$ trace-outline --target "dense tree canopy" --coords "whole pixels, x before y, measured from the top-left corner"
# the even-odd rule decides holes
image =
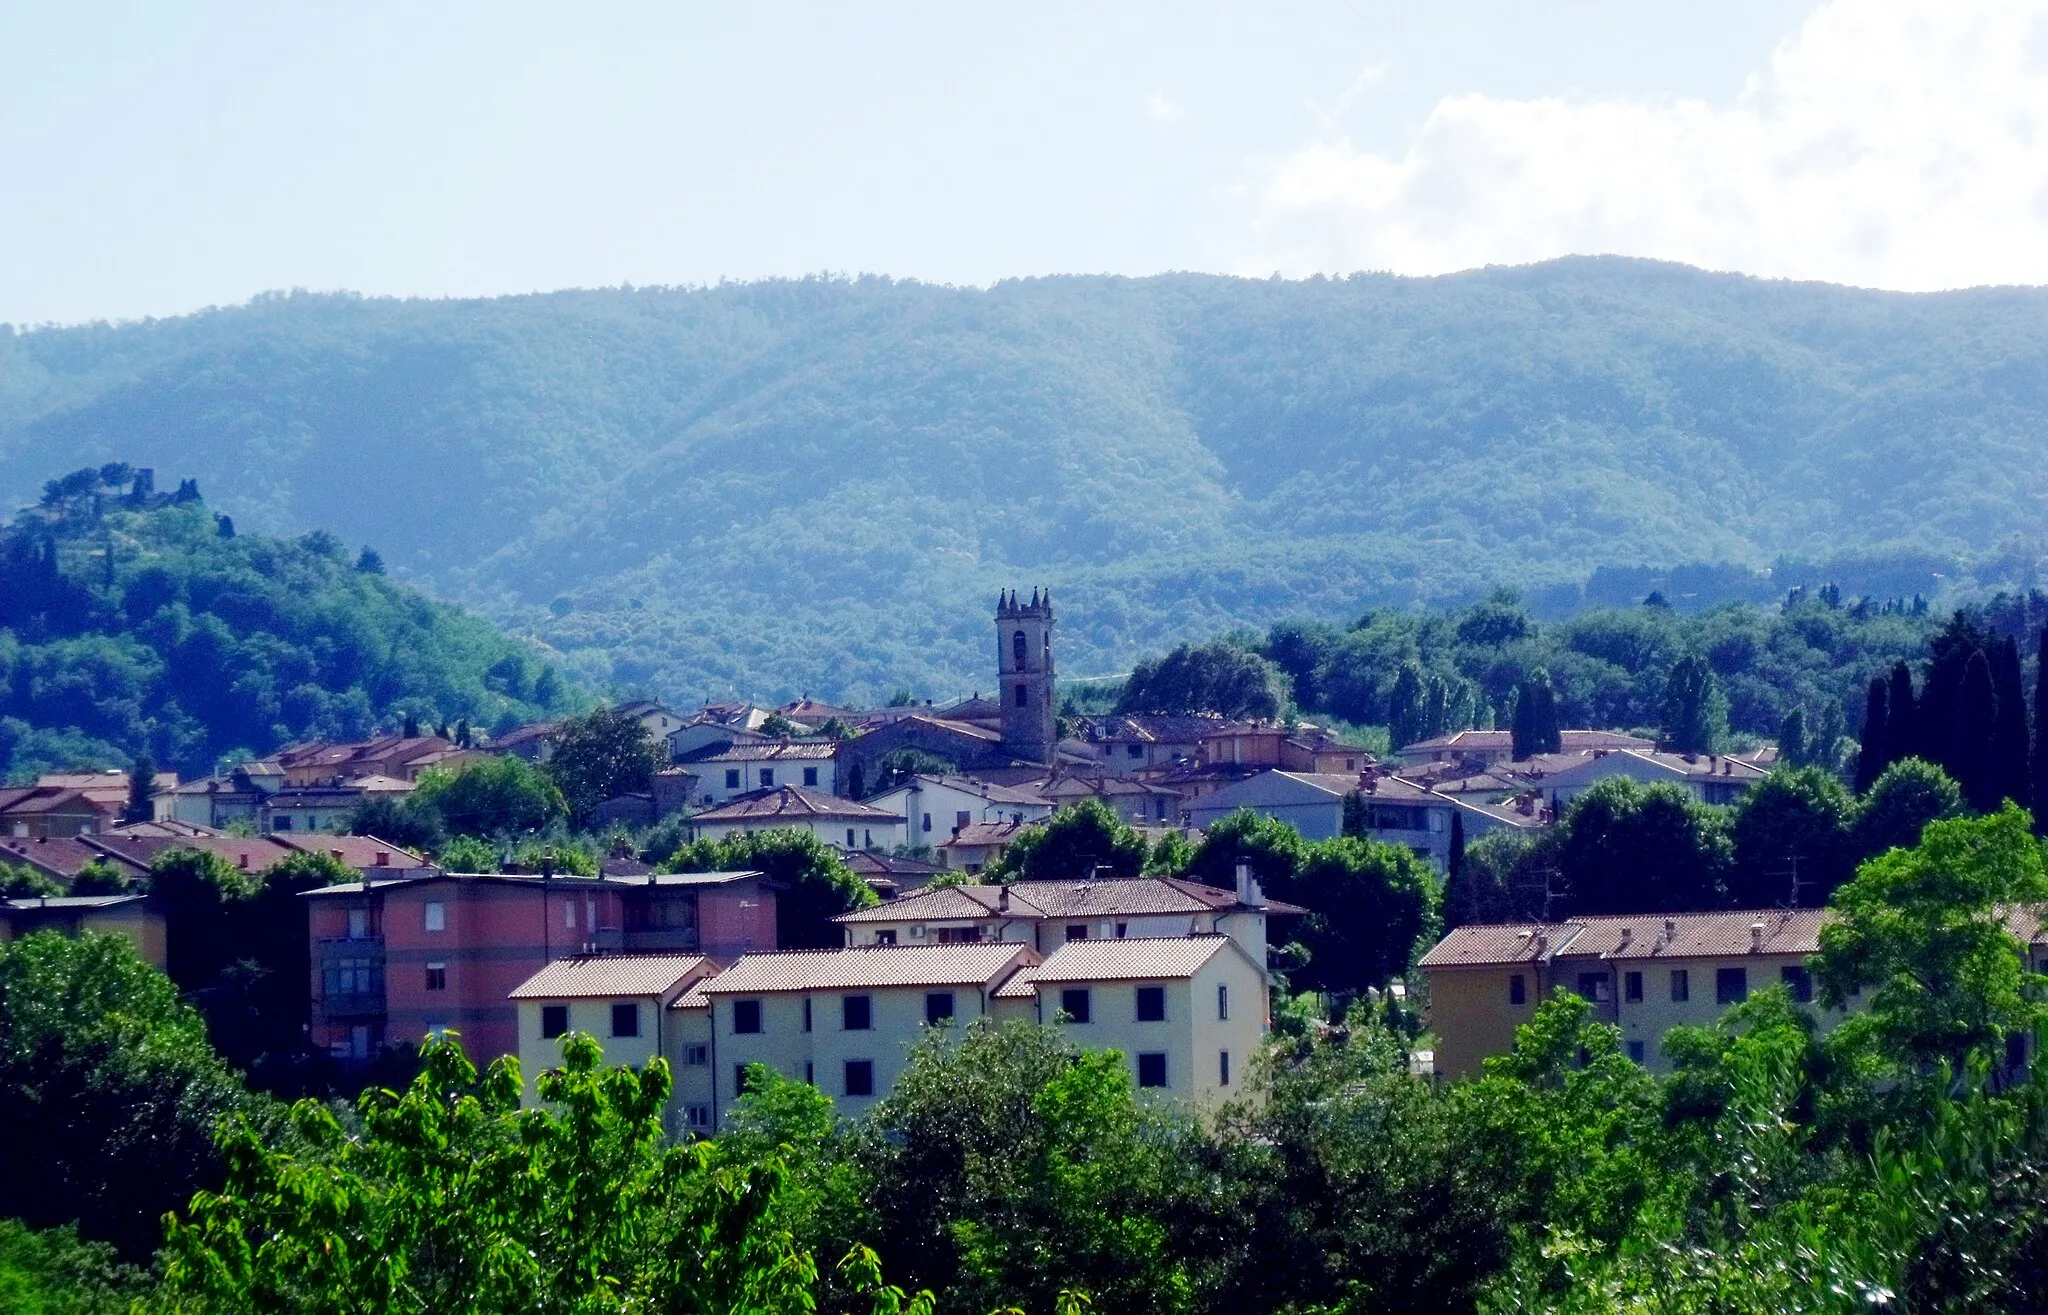
[[[411,716],[428,721],[462,717],[485,726],[510,725],[567,704],[573,696],[535,650],[404,585],[353,569],[331,536],[315,532],[293,541],[253,535],[224,538],[196,495],[152,510],[98,487],[57,498],[0,533],[0,681],[0,776],[69,766],[129,767],[144,758],[189,775],[202,774],[230,752],[261,753],[300,738],[360,736]]]

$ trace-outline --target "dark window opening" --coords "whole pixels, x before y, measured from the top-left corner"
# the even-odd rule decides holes
[[[1748,989],[1746,969],[1741,967],[1716,969],[1716,990],[1717,1002],[1722,1005],[1736,1003],[1746,1000]]]
[[[1142,1088],[1167,1088],[1167,1055],[1162,1052],[1145,1052],[1137,1055],[1138,1075],[1138,1085]]]
[[[611,1007],[611,1036],[616,1037],[637,1037],[640,1033],[640,1012],[637,1002],[614,1003]]]
[[[1136,989],[1136,1021],[1145,1022],[1165,1021],[1165,1005],[1164,988],[1157,986],[1141,986]]]
[[[1639,1002],[1644,999],[1643,984],[1643,974],[1638,971],[1626,972],[1624,979],[1624,993],[1626,1001]]]
[[[873,1095],[874,1087],[873,1064],[868,1060],[847,1060],[844,1067],[844,1093],[850,1097],[863,1097]]]
[[[1813,996],[1813,990],[1811,976],[1808,970],[1802,966],[1787,965],[1781,968],[1781,979],[1796,1002],[1801,1003],[1811,1003]]]
[[[757,1034],[762,1032],[762,1009],[760,1000],[736,1000],[733,1005],[733,1031],[737,1034]]]
[[[741,773],[739,769],[728,769],[725,774],[725,784],[727,789],[736,790],[741,787]]]
[[[951,1023],[955,1016],[955,998],[953,992],[930,992],[925,995],[925,1016],[927,1024],[933,1026],[943,1026]]]
[[[1090,1022],[1091,1010],[1090,992],[1088,988],[1068,988],[1062,990],[1060,996],[1060,1010],[1074,1023],[1085,1024]]]
[[[842,998],[842,1018],[844,1030],[870,1030],[872,1025],[871,997],[866,995],[850,995]]]
[[[544,1039],[555,1039],[563,1035],[568,1029],[568,1008],[565,1004],[543,1005],[541,1012],[541,1034]]]
[[[1511,1005],[1519,1006],[1526,1004],[1526,985],[1525,978],[1518,974],[1509,977],[1509,999]]]
[[[1689,971],[1684,969],[1674,969],[1670,975],[1670,997],[1672,1002],[1689,1002]]]

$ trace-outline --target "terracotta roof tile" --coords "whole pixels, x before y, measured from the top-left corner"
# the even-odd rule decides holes
[[[818,951],[799,951],[745,955],[724,972],[701,986],[706,995],[752,994],[791,991],[955,985],[983,986],[1038,958],[1031,947],[1013,942],[910,946],[868,946]]]
[[[715,962],[700,955],[598,955],[552,961],[510,992],[508,999],[554,999],[662,995],[693,974],[716,970]]]
[[[864,804],[796,786],[784,786],[737,796],[723,804],[690,816],[692,824],[783,819],[798,822],[816,818],[896,823],[904,821],[903,816]]]
[[[1035,983],[1085,982],[1189,977],[1232,942],[1226,935],[1205,935],[1193,937],[1068,940],[1035,970]]]

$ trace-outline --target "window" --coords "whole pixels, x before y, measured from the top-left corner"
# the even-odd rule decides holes
[[[872,849],[874,844],[872,836],[871,830],[863,830],[863,847]]]
[[[815,1078],[814,1063],[811,1061],[806,1061],[804,1065],[804,1082],[806,1085],[815,1086]]]
[[[928,834],[932,829],[932,815],[928,812],[922,813],[921,826],[921,830]]]
[[[969,811],[956,811],[954,829],[956,833],[970,825],[972,819]]]
[[[1643,984],[1643,974],[1639,971],[1631,971],[1624,974],[1624,995],[1626,1000],[1632,1002],[1640,1002],[1644,999]]]
[[[937,941],[941,944],[979,943],[982,939],[982,928],[975,926],[962,928],[937,928]]]
[[[1716,969],[1716,989],[1717,1003],[1724,1005],[1741,1002],[1746,999],[1748,990],[1746,969],[1742,967]]]
[[[1670,998],[1672,1002],[1681,1003],[1689,1001],[1689,972],[1685,969],[1673,969],[1670,974]]]
[[[288,815],[281,815],[273,817],[273,832],[285,832],[292,830],[292,818]]]
[[[568,1006],[564,1004],[542,1005],[541,1014],[541,1035],[543,1039],[554,1039],[563,1035],[568,1029]]]
[[[430,962],[425,965],[425,989],[429,991],[442,991],[446,989],[446,970],[445,963],[435,962]]]
[[[616,1037],[636,1037],[640,1035],[640,1011],[637,1002],[622,1002],[611,1005],[611,1036]]]
[[[852,851],[856,846],[856,830],[850,827],[846,829],[846,837],[845,848]]]
[[[844,1065],[844,1095],[851,1097],[862,1097],[871,1096],[874,1091],[873,1063],[868,1060],[847,1060]]]
[[[1013,631],[1012,644],[1012,652],[1015,663],[1021,666],[1027,661],[1028,653],[1028,648],[1026,636],[1022,630]]]
[[[1085,924],[1074,924],[1065,926],[1065,939],[1071,941],[1088,939],[1088,929]]]
[[[1136,989],[1136,1020],[1142,1022],[1156,1022],[1166,1020],[1164,988],[1159,986],[1141,986]]]
[[[369,935],[369,909],[361,907],[347,909],[347,935],[349,939],[366,939]]]
[[[1127,932],[1128,924],[1124,922],[1117,922],[1115,925],[1115,938],[1120,939],[1125,938]]]
[[[573,930],[576,926],[576,906],[572,896],[564,905],[563,909],[564,915],[564,927]]]
[[[812,1015],[812,1000],[807,997],[802,1002],[802,1030],[807,1033],[813,1029]]]
[[[953,992],[930,992],[925,995],[925,1019],[929,1026],[943,1026],[952,1023],[955,1017],[955,998]]]
[[[1581,973],[1577,980],[1577,993],[1588,1002],[1604,1002],[1610,999],[1610,982],[1606,973]]]
[[[1133,743],[1126,746],[1127,757],[1134,760],[1143,758],[1144,754],[1144,750],[1141,744]]]
[[[872,1025],[872,1004],[871,997],[866,995],[849,995],[842,998],[842,1018],[843,1030],[870,1030]]]
[[[1029,703],[1028,688],[1025,684],[1019,684],[1015,687],[1014,696],[1014,704],[1020,708],[1027,707]]]
[[[808,766],[803,769],[803,785],[808,788],[816,788],[819,783],[819,772],[816,766]]]
[[[1219,1020],[1229,1020],[1229,996],[1227,984],[1219,984],[1217,990],[1217,1015]]]
[[[737,769],[728,769],[725,773],[725,788],[729,790],[737,790],[741,788],[741,771]]]
[[[1781,968],[1781,979],[1796,1002],[1801,1003],[1810,1003],[1814,997],[1810,972],[1804,966],[1788,965]]]
[[[1231,1082],[1231,1059],[1230,1052],[1226,1050],[1219,1052],[1219,1085],[1228,1087]]]
[[[445,903],[438,901],[430,901],[423,905],[424,930],[431,932],[445,931]]]
[[[1060,1011],[1068,1016],[1071,1022],[1085,1024],[1090,1021],[1091,1009],[1090,990],[1085,988],[1064,988],[1060,994]]]
[[[759,787],[765,789],[774,787],[774,770],[770,768],[761,768],[758,772]]]
[[[1137,1055],[1138,1085],[1142,1088],[1167,1088],[1167,1055],[1163,1052],[1143,1052]]]
[[[736,1000],[733,1004],[733,1033],[738,1034],[758,1034],[762,1032],[762,1015],[761,1002],[757,1000]]]
[[[686,1107],[686,1116],[689,1127],[693,1129],[699,1129],[708,1128],[710,1124],[710,1107],[703,1105],[693,1104]]]
[[[1631,1040],[1626,1043],[1627,1056],[1633,1062],[1641,1066],[1645,1061],[1645,1043],[1639,1040]]]
[[[897,945],[897,932],[893,929],[887,929],[876,932],[874,944],[883,945]]]
[[[1527,995],[1525,978],[1520,974],[1510,976],[1508,984],[1509,990],[1509,1001],[1511,1005],[1519,1006],[1525,1004]]]
[[[707,1044],[686,1044],[682,1050],[682,1064],[693,1067],[709,1065],[709,1049]]]

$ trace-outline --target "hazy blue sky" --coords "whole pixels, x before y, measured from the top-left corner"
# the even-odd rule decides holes
[[[1193,269],[1262,274],[1388,268],[1423,273],[1581,251],[1621,251],[1770,274],[1912,288],[2048,278],[2048,0],[1581,0],[1450,0],[1252,5],[681,5],[42,3],[0,2],[0,319],[21,323],[168,314],[291,286],[434,296],[862,270],[959,283],[1046,272]]]

